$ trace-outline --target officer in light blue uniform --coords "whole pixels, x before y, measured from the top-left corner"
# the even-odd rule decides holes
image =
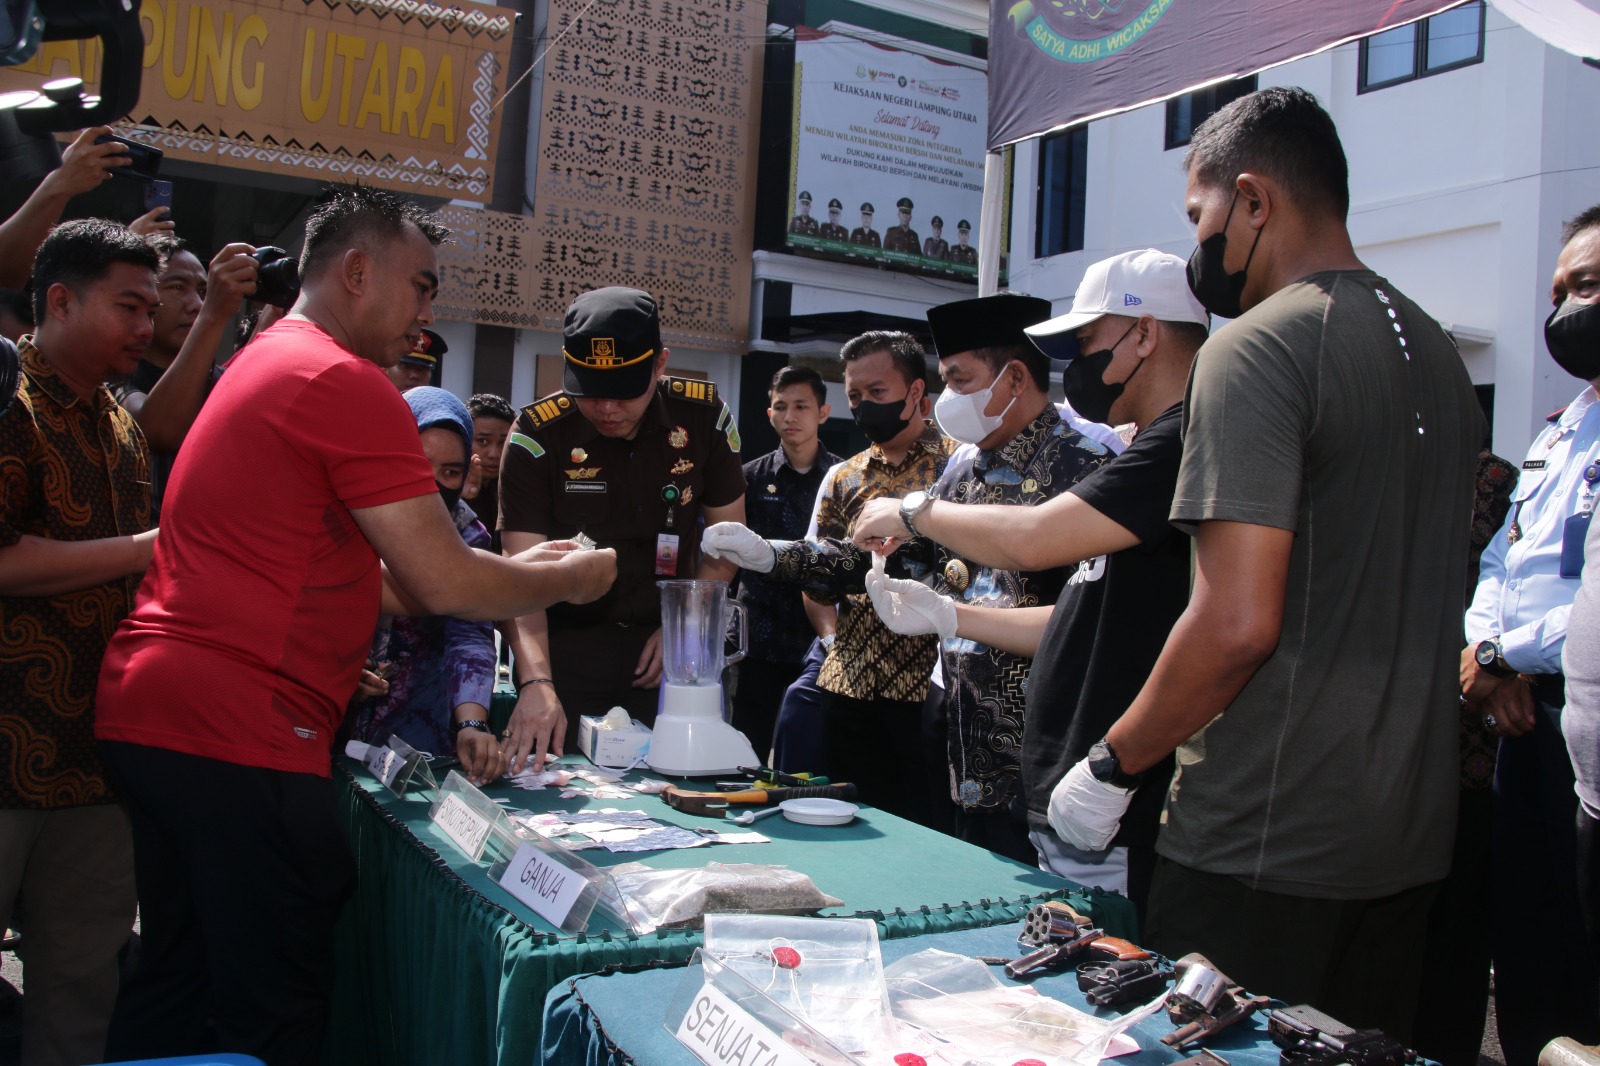
[[[1533,1063],[1546,1041],[1565,1034],[1588,1044],[1600,1038],[1595,960],[1588,951],[1578,891],[1575,779],[1561,728],[1567,693],[1562,665],[1570,612],[1583,570],[1585,539],[1600,493],[1600,334],[1587,329],[1600,259],[1600,216],[1589,212],[1568,224],[1552,287],[1554,309],[1545,328],[1547,347],[1561,369],[1588,383],[1569,406],[1551,416],[1525,458],[1506,522],[1482,555],[1478,586],[1465,619],[1466,643],[1460,665],[1464,700],[1500,740],[1494,786],[1494,898],[1515,908],[1516,930],[1496,928],[1494,949],[1497,1022],[1507,1063]]]

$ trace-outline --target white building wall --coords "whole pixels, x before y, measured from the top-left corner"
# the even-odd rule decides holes
[[[1455,331],[1474,383],[1496,385],[1495,451],[1519,459],[1546,414],[1570,400],[1582,386],[1554,366],[1541,339],[1561,223],[1600,199],[1600,143],[1586,132],[1600,97],[1600,71],[1545,45],[1491,8],[1487,12],[1484,62],[1358,96],[1356,43],[1264,72],[1260,85],[1301,85],[1319,96],[1338,124],[1351,169],[1351,231],[1360,257]],[[1150,245],[1186,257],[1194,247],[1194,232],[1183,212],[1182,149],[1163,151],[1165,106],[1156,105],[1090,125],[1084,251],[1034,261],[1038,144],[1019,145],[1015,173],[1011,288],[1049,298],[1064,312],[1088,263],[1122,251]]]

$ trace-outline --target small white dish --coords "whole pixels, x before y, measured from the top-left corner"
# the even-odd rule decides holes
[[[859,809],[856,804],[834,799],[822,798],[798,798],[781,802],[779,806],[787,820],[801,824],[821,826],[842,825],[854,820]]]

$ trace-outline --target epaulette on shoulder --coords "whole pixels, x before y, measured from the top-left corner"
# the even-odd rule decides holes
[[[688,400],[707,405],[716,405],[719,401],[716,383],[707,380],[669,376],[667,379],[669,395],[675,398]]]
[[[1564,406],[1546,416],[1546,422],[1552,424],[1557,423],[1564,413],[1567,408]]]
[[[565,391],[560,391],[535,401],[522,409],[522,414],[529,420],[529,428],[537,429],[550,425],[572,413],[576,408],[572,398]]]

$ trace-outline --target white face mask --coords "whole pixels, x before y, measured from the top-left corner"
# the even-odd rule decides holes
[[[1000,428],[1006,414],[1017,400],[1015,396],[999,414],[991,416],[984,413],[989,405],[1000,374],[997,373],[994,380],[984,389],[964,394],[947,387],[940,395],[935,405],[934,416],[939,428],[948,436],[961,442],[976,445]]]

